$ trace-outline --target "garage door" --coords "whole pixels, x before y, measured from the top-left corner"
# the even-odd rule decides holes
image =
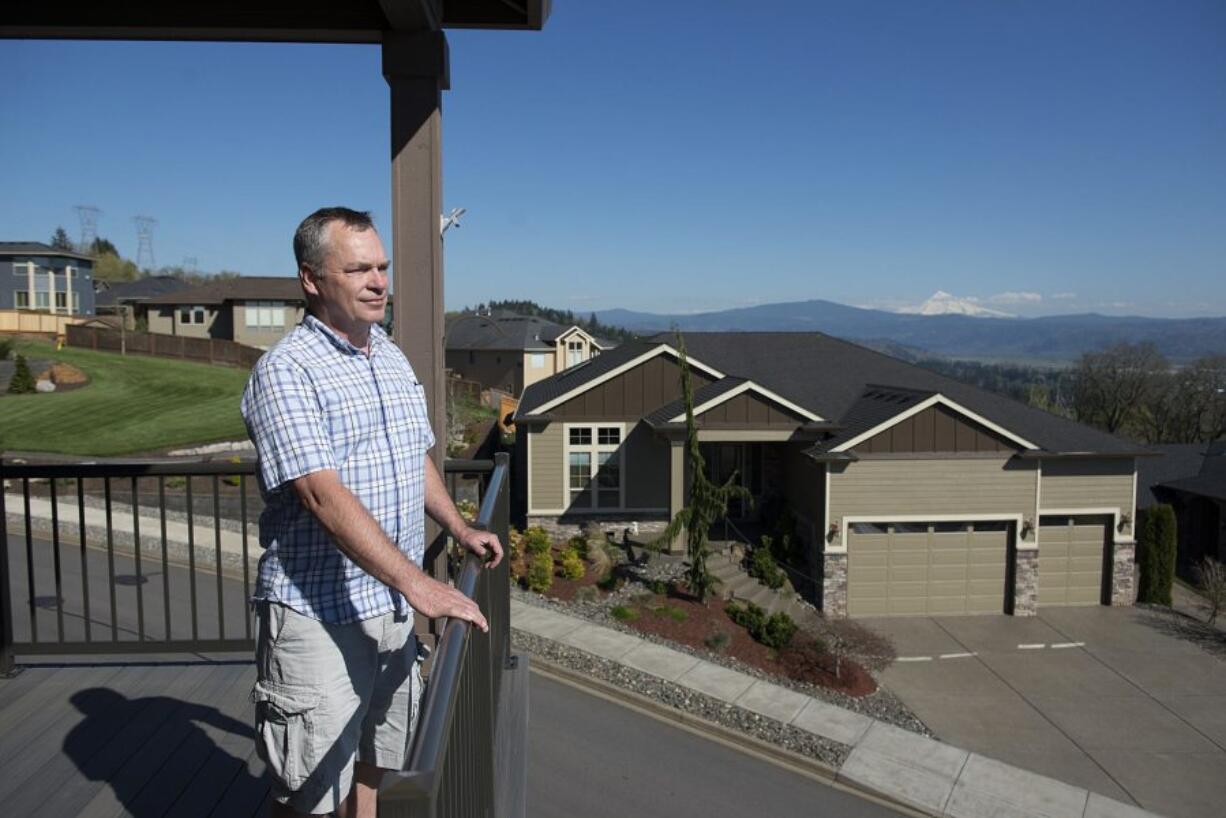
[[[1103,566],[1105,546],[1110,518],[1099,516],[1062,516],[1041,516],[1039,539],[1038,604],[1042,606],[1092,605],[1101,603],[1103,594]]]
[[[1008,547],[1012,525],[996,521],[972,523],[855,523],[848,533],[848,613],[852,616],[1001,613],[1004,609]]]

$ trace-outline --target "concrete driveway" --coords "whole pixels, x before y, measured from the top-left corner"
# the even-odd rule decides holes
[[[893,638],[900,659],[884,673],[884,682],[940,737],[955,745],[1176,818],[1220,817],[1226,798],[1226,662],[1171,634],[1168,616],[1139,608],[1047,608],[1038,617],[978,616],[930,618],[864,619],[863,623]]]

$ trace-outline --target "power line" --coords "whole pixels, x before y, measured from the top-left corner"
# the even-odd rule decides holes
[[[74,209],[79,219],[81,228],[79,248],[81,252],[91,252],[97,237],[97,221],[102,212],[96,205],[76,205]]]

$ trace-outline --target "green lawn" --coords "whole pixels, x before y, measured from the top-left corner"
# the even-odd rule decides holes
[[[144,452],[247,437],[238,408],[248,370],[151,357],[66,348],[57,352],[49,342],[20,341],[13,350],[32,359],[54,360],[75,365],[90,377],[89,385],[60,393],[15,396],[3,394],[8,384],[0,384],[0,449],[105,456]]]

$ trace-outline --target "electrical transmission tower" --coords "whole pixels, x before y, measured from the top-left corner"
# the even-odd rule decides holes
[[[189,274],[196,274],[198,271],[198,261],[197,257],[191,256],[184,256],[182,265],[185,271]]]
[[[153,244],[153,230],[158,222],[151,216],[137,215],[133,219],[137,229],[138,247],[136,262],[139,269],[152,271],[155,267]]]
[[[81,228],[79,250],[84,253],[92,252],[93,245],[97,238],[97,221],[102,212],[97,206],[89,205],[78,205],[73,208],[78,216]]]

